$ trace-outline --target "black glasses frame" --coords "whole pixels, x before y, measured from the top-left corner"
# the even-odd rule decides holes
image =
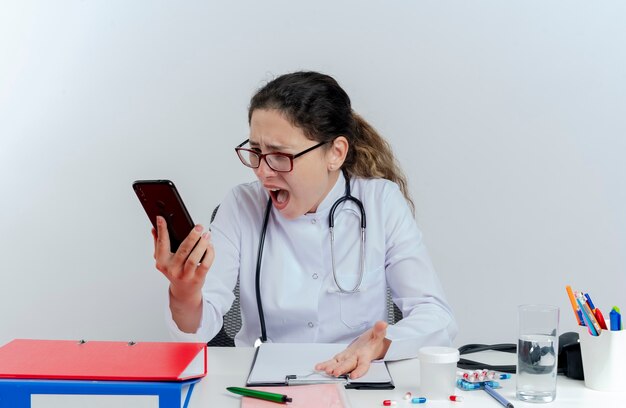
[[[234,148],[240,160],[246,167],[253,168],[258,168],[260,165],[262,160],[265,160],[268,167],[277,172],[291,172],[293,169],[293,160],[305,154],[322,146],[329,142],[321,142],[303,151],[296,154],[292,154],[279,152],[272,152],[264,154],[254,150],[241,147],[250,141],[247,139]],[[288,170],[280,170],[273,167],[267,159],[267,156],[280,156],[288,158],[290,165]],[[256,155],[258,158],[258,165],[254,166],[246,162],[242,155],[243,152]]]

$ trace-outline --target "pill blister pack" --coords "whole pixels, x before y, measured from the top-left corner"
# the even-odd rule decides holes
[[[457,374],[456,387],[464,391],[479,390],[485,387],[483,385],[488,385],[492,388],[501,388],[500,384],[497,380],[505,380],[511,378],[511,374],[497,372],[489,370],[476,370],[472,371],[458,371]]]

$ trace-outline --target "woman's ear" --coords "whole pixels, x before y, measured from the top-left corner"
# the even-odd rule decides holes
[[[349,144],[347,139],[343,136],[339,136],[333,140],[331,145],[327,152],[327,162],[328,170],[332,171],[340,169],[344,162],[346,158],[349,148]]]

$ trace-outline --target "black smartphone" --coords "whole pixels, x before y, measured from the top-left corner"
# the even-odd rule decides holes
[[[138,197],[154,228],[158,230],[156,224],[156,218],[158,215],[163,216],[166,221],[170,242],[171,252],[175,253],[182,241],[186,238],[190,231],[194,228],[194,224],[188,211],[187,210],[181,197],[173,182],[169,180],[136,180],[132,185],[134,190]]]

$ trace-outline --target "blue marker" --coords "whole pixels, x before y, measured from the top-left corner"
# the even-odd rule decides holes
[[[576,310],[580,322],[580,326],[586,326],[582,313],[583,312],[579,309]]]
[[[621,315],[619,312],[619,308],[615,307],[614,306],[609,315],[610,317],[610,330],[613,331],[618,331],[622,329],[621,322]]]
[[[587,301],[587,303],[592,311],[594,311],[596,309],[588,293],[585,293],[584,295]]]

